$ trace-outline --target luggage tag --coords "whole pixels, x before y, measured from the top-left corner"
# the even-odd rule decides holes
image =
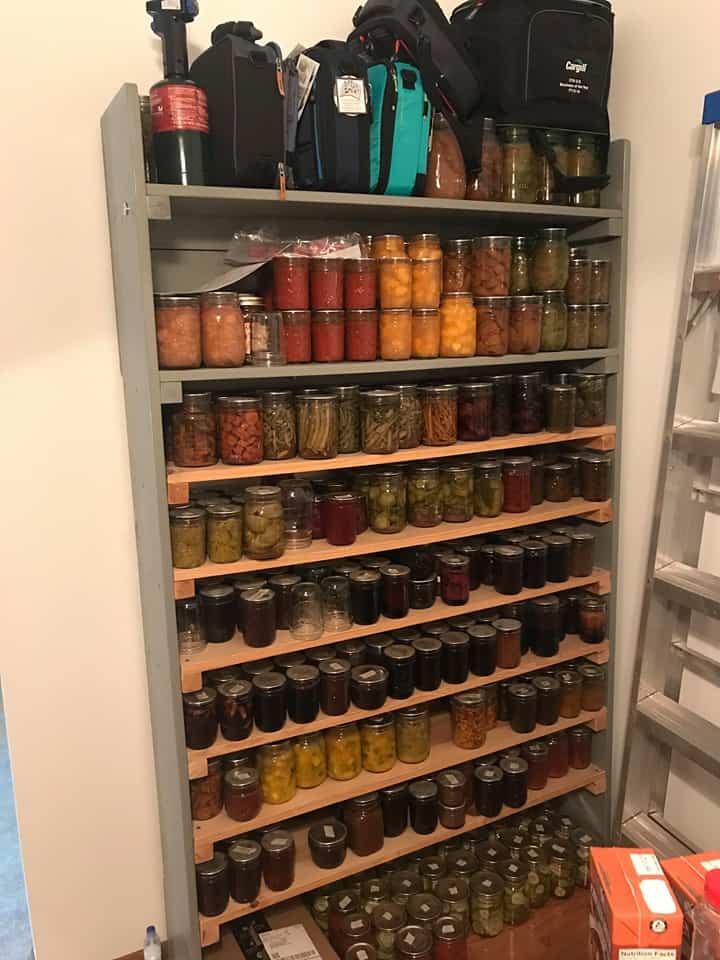
[[[350,76],[342,76],[335,79],[334,100],[339,113],[349,116],[359,116],[367,113],[367,92],[365,84],[361,78]]]

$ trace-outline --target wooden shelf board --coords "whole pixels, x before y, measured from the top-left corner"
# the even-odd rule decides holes
[[[316,540],[309,548],[288,551],[276,559],[259,561],[244,559],[233,563],[219,564],[208,561],[198,567],[186,569],[173,568],[175,584],[207,578],[235,575],[304,564],[317,564],[325,561],[347,559],[369,553],[379,553],[486,534],[558,520],[574,516],[583,517],[594,522],[608,522],[612,516],[611,501],[591,502],[578,497],[562,503],[545,503],[533,507],[527,513],[504,513],[495,518],[477,518],[465,523],[444,523],[432,528],[406,527],[401,533],[385,535],[369,530],[359,536],[352,547],[333,546],[325,540]]]
[[[536,597],[578,589],[596,587],[595,593],[607,594],[610,590],[610,577],[607,571],[597,568],[590,577],[573,578],[561,584],[548,584],[540,589],[526,589],[511,598],[501,595],[486,585],[471,592],[469,602],[462,607],[449,606],[438,598],[432,608],[421,610],[411,610],[407,617],[397,621],[382,617],[374,625],[354,625],[348,630],[337,633],[325,633],[315,641],[300,640],[293,638],[289,631],[278,631],[275,642],[270,647],[260,648],[248,647],[239,631],[228,643],[210,644],[201,652],[181,661],[181,673],[182,693],[191,692],[201,688],[203,672],[269,657],[275,657],[303,650],[409,627],[501,606],[505,603],[531,600]]]
[[[362,858],[349,851],[343,864],[336,869],[322,870],[313,864],[307,843],[307,823],[293,829],[296,846],[295,883],[287,891],[275,892],[263,888],[257,900],[248,904],[240,904],[232,901],[221,915],[211,918],[200,916],[202,946],[206,946],[218,941],[222,924],[308,892],[312,890],[444,841],[449,840],[469,831],[486,826],[581,789],[603,790],[605,786],[605,774],[599,767],[592,766],[584,771],[571,771],[566,778],[549,781],[545,789],[528,793],[528,803],[519,810],[504,807],[498,818],[467,815],[464,827],[457,829],[438,827],[431,835],[419,835],[409,828],[398,838],[386,838],[383,848],[376,853]]]
[[[167,473],[169,503],[182,503],[188,500],[170,499],[182,493],[175,488],[184,488],[193,483],[227,482],[234,480],[306,473],[311,473],[389,465],[417,461],[484,454],[496,451],[570,442],[584,442],[596,449],[613,450],[615,445],[616,425],[607,425],[596,428],[577,428],[571,433],[562,434],[545,432],[535,434],[498,437],[482,442],[460,442],[448,447],[423,446],[382,456],[359,453],[342,455],[332,460],[322,461],[297,458],[284,461],[266,461],[250,466],[232,466],[220,463],[210,467],[182,468],[169,464]]]
[[[388,713],[411,706],[428,703],[469,690],[510,679],[584,657],[589,653],[598,653],[599,646],[586,644],[576,636],[569,636],[562,642],[559,653],[555,657],[542,658],[530,653],[526,654],[517,668],[496,671],[488,677],[471,676],[463,684],[452,684],[442,683],[436,691],[415,691],[410,698],[399,700],[388,698],[383,706],[376,710],[365,710],[353,705],[346,713],[339,716],[328,716],[322,713],[310,724],[298,724],[288,720],[279,731],[267,733],[255,729],[249,738],[241,741],[227,741],[220,732],[211,747],[204,750],[187,750],[189,778],[194,779],[207,775],[207,759],[254,748],[275,742]]]
[[[538,726],[531,734],[517,734],[508,723],[501,723],[489,732],[484,746],[476,751],[458,748],[452,741],[450,713],[445,711],[432,716],[431,753],[423,763],[410,764],[397,761],[390,771],[382,773],[363,772],[350,781],[327,780],[316,788],[298,790],[290,802],[282,804],[264,804],[258,816],[249,822],[240,823],[230,818],[225,811],[210,820],[193,822],[195,862],[203,862],[213,857],[213,843],[244,833],[257,830],[343,802],[358,796],[411,780],[419,779],[484,756],[488,756],[581,725],[587,725],[595,732],[606,730],[608,713],[604,710],[595,713],[583,712],[575,719],[561,719],[552,726]]]

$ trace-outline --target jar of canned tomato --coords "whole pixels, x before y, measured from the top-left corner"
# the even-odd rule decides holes
[[[377,311],[373,309],[347,309],[345,317],[345,359],[351,361],[373,361],[377,358],[378,348],[378,320]]]
[[[313,358],[315,362],[340,362],[344,359],[345,343],[345,335],[344,312],[340,310],[326,310],[313,313],[312,318],[312,336]]]
[[[310,311],[303,310],[283,311],[284,327],[284,339],[287,364],[312,362],[311,315]]]
[[[377,300],[377,261],[371,258],[361,258],[359,259],[345,259],[344,264],[345,298],[345,309],[350,310],[367,310],[375,308]]]
[[[310,263],[309,258],[301,255],[288,254],[275,257],[273,261],[273,273],[274,279],[273,294],[275,308],[282,311],[289,310],[308,310],[310,306]]]
[[[344,306],[344,259],[323,257],[325,258],[312,258],[310,265],[310,277],[311,305],[313,311],[336,310],[342,310]]]

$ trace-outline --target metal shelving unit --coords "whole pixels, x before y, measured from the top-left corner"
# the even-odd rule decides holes
[[[614,429],[621,412],[629,146],[624,141],[613,143],[610,155],[611,182],[598,209],[290,192],[284,200],[277,191],[145,184],[138,88],[126,84],[108,107],[102,121],[120,356],[124,383],[143,616],[164,867],[166,921],[170,955],[181,960],[199,960],[202,944],[217,940],[220,922],[250,911],[237,904],[222,917],[198,923],[194,867],[198,838],[190,817],[188,776],[201,776],[208,752],[185,750],[181,690],[195,689],[204,664],[179,663],[173,596],[193,594],[195,577],[228,572],[209,568],[183,576],[172,569],[167,514],[168,502],[184,502],[191,483],[217,481],[221,478],[168,471],[163,452],[162,408],[181,399],[183,385],[250,389],[272,378],[273,387],[352,379],[365,384],[437,379],[494,367],[584,369],[609,375],[608,426],[573,438],[601,449],[616,449],[615,488],[612,504],[547,504],[537,510],[551,516],[580,516],[595,524],[598,569],[586,585],[607,594],[617,558],[617,494],[620,452]],[[587,245],[613,261],[612,318],[610,348],[516,357],[323,365],[262,369],[158,371],[152,290],[198,286],[220,273],[229,238],[239,226],[289,220],[298,234],[345,224],[362,233],[431,229],[445,238],[501,232],[531,232],[545,225],[567,226],[573,243]],[[594,767],[553,783],[530,798],[529,806],[559,795],[603,836],[610,837],[610,815],[604,795],[610,761],[608,717],[612,715],[612,694],[607,714],[585,719],[595,731]],[[388,843],[377,856],[359,861],[350,852],[342,870],[321,873],[313,868],[301,837],[295,894],[445,838],[442,828],[431,839],[409,834]],[[597,662],[612,662],[614,605],[611,598],[609,643],[590,651]],[[229,663],[249,660],[240,636],[227,644]],[[240,467],[232,476],[219,464],[222,479],[264,475],[262,463],[252,472]],[[567,638],[558,662],[578,656],[578,639]],[[435,728],[434,741],[439,750],[452,749],[443,726]],[[522,440],[525,447],[557,442],[546,433]],[[490,607],[492,599],[479,591],[467,609]],[[505,443],[476,444],[476,452],[517,445],[517,437]],[[306,790],[303,802],[308,811],[326,804]],[[509,739],[509,732],[499,727],[487,748]],[[450,538],[468,536],[471,524],[441,534]],[[505,516],[486,529],[508,529],[516,520]],[[255,909],[285,897],[264,893]],[[374,550],[369,537],[348,553]],[[387,550],[405,545],[401,536],[382,544]],[[458,456],[472,452],[461,445],[442,454]],[[427,770],[446,766],[432,752]],[[483,824],[482,818],[468,817],[466,830]],[[278,646],[289,650],[292,639],[279,636]],[[340,457],[329,469],[351,466]],[[284,558],[284,564],[302,562],[306,557]],[[327,545],[318,545],[312,554],[318,558]],[[264,810],[263,824],[276,821]],[[525,661],[521,671],[539,668]],[[382,712],[398,708],[390,700]],[[203,835],[212,842],[212,826]]]

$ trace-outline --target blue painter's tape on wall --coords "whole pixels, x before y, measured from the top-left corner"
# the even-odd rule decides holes
[[[704,125],[720,123],[720,91],[716,91],[706,95],[704,103],[703,119],[702,121]]]

